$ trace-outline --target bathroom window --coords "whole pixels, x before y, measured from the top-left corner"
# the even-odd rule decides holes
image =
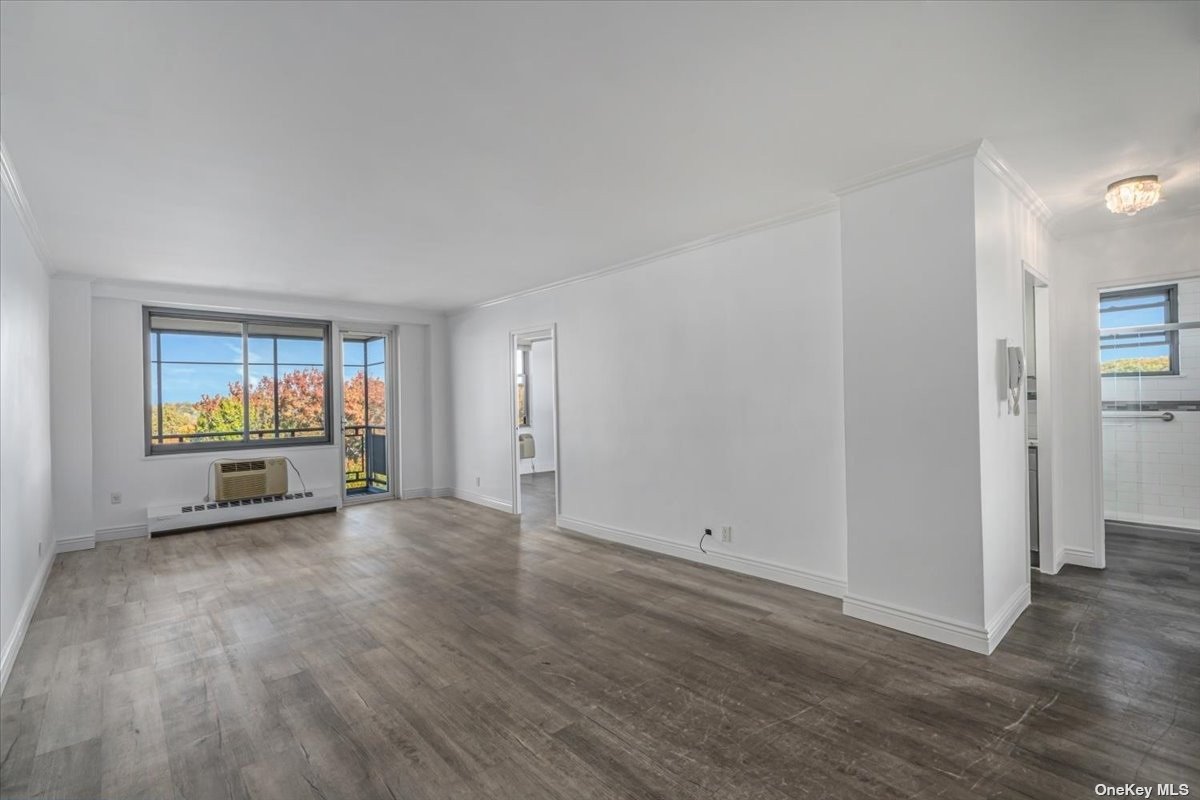
[[[1166,376],[1179,374],[1179,333],[1174,326],[1178,321],[1178,285],[1166,285],[1128,289],[1100,293],[1100,332],[1101,374],[1105,376]]]

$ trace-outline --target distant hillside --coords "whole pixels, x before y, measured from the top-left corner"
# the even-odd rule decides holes
[[[1162,356],[1142,357],[1119,359],[1102,362],[1102,375],[1108,375],[1131,373],[1156,372],[1165,372],[1169,369],[1170,363],[1169,356]]]

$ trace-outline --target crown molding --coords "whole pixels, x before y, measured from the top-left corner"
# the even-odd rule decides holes
[[[103,277],[74,272],[58,272],[53,278],[90,282],[92,298],[124,300],[159,306],[273,314],[287,314],[318,319],[330,319],[341,322],[430,325],[444,320],[445,314],[440,310],[374,303],[334,298],[319,295],[245,290],[230,291],[219,287]]]
[[[981,138],[961,146],[906,162],[865,175],[834,188],[833,193],[840,197],[901,177],[919,172],[958,160],[977,156],[984,142]]]
[[[1007,163],[990,142],[985,139],[980,141],[976,155],[976,159],[991,172],[1024,203],[1041,223],[1049,228],[1053,214],[1045,203],[1026,181]]]
[[[493,306],[521,298],[580,283],[632,269],[745,236],[779,227],[835,211],[839,208],[836,200],[828,200],[781,216],[768,219],[722,233],[699,239],[627,261],[579,275],[512,293],[450,311],[447,316],[458,315],[469,311]]]
[[[1009,190],[1013,192],[1040,222],[1049,229],[1053,215],[1049,208],[1035,191],[1005,160],[987,139],[978,139],[958,147],[913,160],[867,175],[835,188],[834,193],[839,197],[908,175],[963,159],[973,158],[995,175]]]
[[[50,272],[50,264],[47,247],[39,229],[14,167],[11,157],[4,142],[0,138],[0,181],[8,194],[30,242],[45,271]]]

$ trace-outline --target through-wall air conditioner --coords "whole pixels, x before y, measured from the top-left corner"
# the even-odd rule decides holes
[[[219,461],[214,464],[215,499],[217,502],[250,498],[285,495],[288,490],[287,460],[282,457],[233,461]]]

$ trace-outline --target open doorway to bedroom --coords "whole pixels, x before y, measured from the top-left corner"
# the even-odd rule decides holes
[[[513,511],[522,517],[523,526],[550,526],[555,525],[559,507],[558,498],[559,479],[557,413],[557,356],[554,325],[541,328],[511,332],[510,338],[513,426]]]

